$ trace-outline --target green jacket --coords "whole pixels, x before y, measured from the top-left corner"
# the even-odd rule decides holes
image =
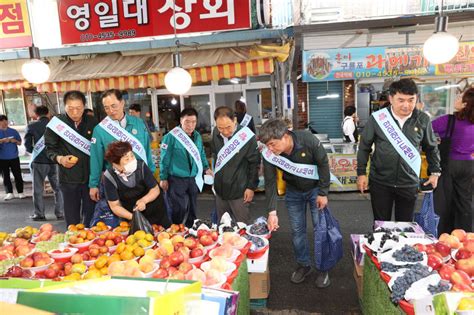
[[[416,174],[397,152],[378,125],[374,117],[371,115],[361,135],[357,157],[357,175],[366,175],[367,164],[372,150],[372,145],[375,144],[375,149],[370,158],[370,169],[369,182],[372,181],[382,185],[394,187],[414,187],[419,185],[419,179]],[[415,108],[411,116],[403,125],[402,132],[416,148],[421,148],[426,154],[428,165],[428,171],[430,174],[434,172],[441,172],[439,151],[438,151],[436,138],[434,134],[429,116]],[[389,112],[393,116],[390,107]],[[398,121],[394,118],[398,126]]]
[[[111,166],[108,162],[105,161],[104,156],[109,143],[118,141],[99,125],[94,128],[91,144],[91,156],[90,167],[89,188],[95,188],[99,187],[100,179],[103,171]],[[148,130],[142,119],[126,114],[126,125],[125,129],[136,138],[138,139],[145,149],[147,160],[147,164],[151,171],[153,172],[157,169],[153,162]],[[135,155],[137,159],[141,159],[136,153]]]
[[[258,171],[260,163],[260,155],[257,146],[256,137],[252,137],[235,156],[230,159],[220,171],[215,174],[214,183],[214,188],[217,194],[224,200],[233,200],[242,198],[246,189],[256,190],[258,183]],[[216,161],[218,153],[224,145],[224,140],[217,129],[215,128],[212,135],[211,150],[214,161]],[[242,128],[239,124],[235,132],[236,132]]]
[[[287,187],[297,191],[306,192],[314,188],[319,187],[318,196],[327,196],[329,191],[330,181],[330,171],[328,159],[326,151],[323,146],[313,134],[305,130],[298,130],[288,133],[292,136],[294,145],[293,150],[290,155],[282,154],[280,155],[286,158],[293,162],[301,164],[309,164],[316,165],[318,170],[319,180],[308,179],[285,172],[283,172],[283,180],[285,180]],[[276,167],[264,159],[264,167],[265,192],[267,203],[267,211],[276,210],[277,191],[276,182]]]
[[[59,168],[59,178],[61,183],[80,184],[87,184],[89,179],[89,165],[90,157],[62,138],[47,127],[44,135],[47,155],[52,161],[56,162],[56,157],[58,156],[73,155],[79,158],[77,162],[72,168],[66,168],[60,165]],[[97,125],[97,120],[93,117],[84,114],[78,128],[76,128],[74,122],[65,114],[61,114],[56,117],[64,122],[86,139],[91,140],[94,127]]]
[[[195,177],[198,171],[197,164],[181,143],[170,133],[169,133],[164,136],[161,144],[160,163],[160,180],[168,180],[168,176],[183,177]],[[209,166],[204,149],[201,135],[197,131],[193,131],[192,139],[200,153],[204,171],[208,170]]]

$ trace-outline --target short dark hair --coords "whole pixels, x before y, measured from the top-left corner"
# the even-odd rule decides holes
[[[214,119],[217,120],[217,118],[227,117],[232,120],[234,120],[235,116],[234,112],[230,107],[224,106],[223,106],[216,108],[216,109],[214,113]]]
[[[417,95],[418,93],[418,89],[416,84],[413,79],[406,78],[396,81],[392,82],[389,88],[389,94],[390,96],[394,96],[395,94],[399,93],[407,95]]]
[[[65,93],[63,99],[65,105],[69,100],[81,100],[84,106],[86,103],[86,98],[84,94],[81,91],[73,90]]]
[[[468,120],[472,125],[474,122],[474,87],[470,87],[463,93],[462,98],[462,102],[466,104],[464,108],[460,111],[454,113],[454,114],[457,119],[464,120]]]
[[[0,115],[0,121],[3,121],[8,120],[7,116],[5,115]]]
[[[101,98],[102,100],[107,97],[113,95],[118,99],[116,100],[122,101],[123,99],[123,95],[121,91],[117,89],[111,89],[104,91],[101,96]]]
[[[137,112],[141,112],[141,105],[136,103],[133,103],[135,104],[131,104],[129,107],[129,110],[133,110]]]
[[[105,154],[105,159],[110,163],[112,163],[119,164],[122,157],[126,155],[128,152],[132,151],[132,147],[129,142],[117,141],[113,142],[108,145]]]
[[[190,107],[182,110],[180,114],[180,118],[183,118],[185,116],[196,116],[196,118],[198,117],[198,113],[195,108]]]
[[[356,112],[356,108],[353,106],[349,106],[344,109],[344,116],[351,116]]]
[[[49,111],[48,107],[43,105],[41,106],[36,106],[34,110],[34,113],[38,116],[44,116],[48,115]]]
[[[246,105],[243,101],[239,100],[237,100],[234,105],[235,107],[235,109],[236,113],[240,113],[245,114],[246,112]]]
[[[284,135],[288,133],[288,125],[283,120],[277,119],[270,119],[264,123],[260,128],[259,133],[259,139],[262,143],[266,144],[268,142],[273,139],[277,139],[278,140],[282,139]]]
[[[87,109],[84,109],[84,113],[88,114],[89,113],[95,114],[93,113],[95,112],[91,109],[89,108],[85,108]]]

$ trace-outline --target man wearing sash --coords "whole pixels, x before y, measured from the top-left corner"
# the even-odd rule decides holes
[[[102,173],[105,169],[110,167],[110,164],[104,160],[104,154],[109,143],[117,141],[125,141],[130,143],[136,158],[144,161],[154,174],[156,167],[153,161],[149,134],[144,122],[141,118],[136,117],[126,114],[124,110],[125,104],[121,91],[116,89],[111,89],[104,92],[101,97],[104,108],[107,115],[94,129],[91,141],[91,155],[89,184],[91,200],[99,201],[99,185]]]
[[[277,119],[270,119],[261,126],[259,134],[260,141],[265,145],[262,151],[264,163],[265,192],[267,201],[268,217],[268,228],[274,231],[278,229],[278,218],[276,208],[277,195],[276,182],[276,167],[283,171],[283,178],[286,183],[286,192],[285,201],[291,226],[293,246],[298,266],[291,276],[291,283],[302,283],[312,271],[308,239],[306,233],[307,219],[307,205],[309,205],[313,227],[317,225],[318,211],[324,209],[328,203],[328,195],[330,183],[330,173],[327,154],[323,146],[313,134],[305,130],[289,131],[285,122]],[[329,272],[319,272],[316,281],[317,288],[324,288],[330,285]]]
[[[429,178],[425,185],[431,184],[434,190],[437,185],[438,178],[441,174],[439,151],[429,116],[415,108],[418,89],[413,79],[402,79],[391,83],[389,90],[389,100],[391,105],[372,114],[362,132],[357,157],[358,188],[362,193],[367,189],[370,182],[370,194],[374,220],[381,220],[390,221],[392,217],[392,209],[395,204],[395,221],[413,221],[413,215],[419,184],[419,176],[421,164],[419,150],[420,146],[426,154],[428,165]],[[366,177],[367,165],[374,143],[375,149],[370,158],[370,181]]]
[[[26,151],[33,154],[31,158],[30,166],[32,174],[33,188],[33,193],[34,213],[29,218],[35,221],[45,221],[45,211],[43,193],[44,195],[44,186],[46,175],[54,192],[55,206],[55,214],[58,220],[64,220],[63,209],[63,197],[59,187],[58,166],[54,161],[48,158],[46,153],[43,136],[46,130],[46,127],[49,122],[49,109],[45,106],[38,106],[33,109],[35,114],[39,119],[31,123],[27,126],[25,137],[25,145]]]
[[[164,136],[161,146],[160,165],[160,187],[167,192],[170,200],[172,211],[171,221],[175,224],[184,224],[188,227],[191,227],[197,217],[196,211],[197,207],[197,193],[202,190],[203,184],[203,173],[212,175],[205,153],[201,136],[195,129],[197,124],[198,114],[194,108],[184,108],[180,114],[180,126],[176,127]]]
[[[242,125],[243,127],[247,127],[255,134],[256,131],[254,121],[252,116],[247,113],[246,109],[246,105],[243,101],[239,100],[238,99],[235,103],[235,112],[238,124]]]
[[[211,150],[215,164],[214,188],[216,193],[216,208],[219,219],[226,211],[233,215],[238,222],[250,223],[250,217],[249,206],[254,196],[254,192],[258,185],[258,168],[260,164],[260,156],[255,135],[249,128],[237,124],[237,120],[231,108],[227,107],[220,107],[215,110],[214,117],[216,123],[216,127],[213,132],[211,146]]]
[[[46,152],[48,157],[59,164],[59,176],[60,188],[63,195],[65,220],[67,225],[81,223],[81,213],[82,215],[82,222],[87,226],[92,217],[94,209],[94,203],[89,196],[88,182],[89,178],[90,140],[92,136],[92,132],[97,123],[95,118],[84,113],[86,101],[85,95],[79,91],[69,91],[64,95],[65,113],[58,115],[51,120],[46,129],[44,137],[45,137]]]

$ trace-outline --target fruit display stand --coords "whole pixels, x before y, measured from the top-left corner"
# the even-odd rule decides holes
[[[243,259],[238,270],[238,274],[232,283],[231,290],[239,292],[239,300],[237,314],[240,315],[248,315],[250,312],[249,288],[249,278],[246,259]]]
[[[118,277],[104,278],[72,282],[66,282],[53,286],[19,292],[17,303],[47,311],[58,313],[101,314],[151,314],[155,315],[168,314],[184,314],[186,301],[201,300],[201,286],[200,282],[169,280]]]

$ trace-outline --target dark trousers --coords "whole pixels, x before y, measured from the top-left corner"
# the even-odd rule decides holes
[[[180,177],[170,176],[168,179],[169,187],[168,194],[171,202],[172,212],[171,222],[175,224],[179,224],[184,223],[188,227],[192,227],[194,221],[197,217],[196,214],[198,189],[194,177],[190,177],[184,178]]]
[[[82,214],[82,223],[86,226],[84,227],[89,227],[94,212],[95,202],[90,199],[89,192],[89,188],[87,184],[78,184],[64,183],[62,182],[60,186],[63,195],[64,203],[64,212],[65,220],[67,225],[81,223],[81,212]]]
[[[16,189],[18,193],[23,193],[23,181],[21,173],[20,162],[19,157],[14,159],[6,160],[0,160],[0,166],[6,193],[13,193],[13,189],[10,177],[10,169],[14,177]]]
[[[449,233],[454,229],[458,228],[463,229],[467,232],[473,232],[473,209],[472,201],[473,189],[474,161],[470,160],[450,160],[447,169],[443,169],[443,173],[438,182],[438,186],[434,192],[434,205],[435,211],[440,217],[438,228],[438,234]]]
[[[413,221],[414,210],[417,197],[418,187],[401,188],[397,187],[398,188],[382,185],[371,181],[370,186],[370,190],[371,202],[374,218],[376,220],[391,221],[393,207],[395,204],[395,221]]]

